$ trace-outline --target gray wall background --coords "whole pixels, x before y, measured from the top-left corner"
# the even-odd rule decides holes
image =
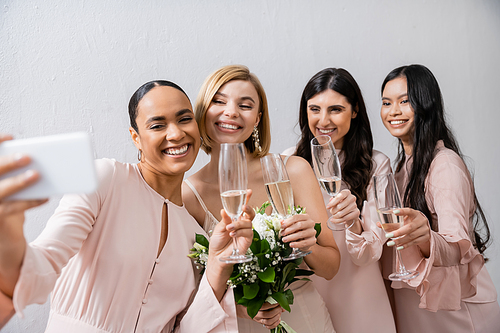
[[[386,74],[394,68],[405,64],[420,63],[430,67],[440,82],[450,123],[474,171],[477,194],[488,216],[494,240],[487,253],[491,260],[487,265],[498,290],[500,286],[499,244],[500,240],[498,192],[499,177],[498,108],[500,65],[500,2],[495,0],[377,1],[341,0],[333,1],[263,0],[175,1],[27,0],[23,1],[1,0],[0,5],[0,132],[11,133],[20,138],[85,130],[92,134],[96,158],[109,157],[125,162],[135,162],[137,154],[128,133],[127,103],[132,93],[144,82],[154,79],[169,79],[181,85],[193,101],[205,77],[220,66],[237,63],[247,65],[261,80],[268,94],[273,137],[272,152],[279,152],[296,143],[298,136],[297,119],[299,98],[305,84],[312,75],[326,67],[344,67],[352,73],[364,93],[372,125],[376,149],[394,158],[397,146],[380,121],[380,85]],[[48,303],[27,307],[23,321],[15,317],[1,332],[43,332],[49,311]],[[25,228],[29,241],[38,235],[56,206],[59,198],[53,198],[49,204],[28,212]],[[207,162],[207,157],[201,152],[192,172]]]

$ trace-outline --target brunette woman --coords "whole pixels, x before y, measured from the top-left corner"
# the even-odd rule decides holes
[[[500,310],[494,285],[484,265],[485,260],[483,255],[489,242],[490,234],[485,216],[477,199],[472,178],[465,164],[456,140],[446,122],[441,92],[437,80],[428,68],[420,65],[398,67],[389,73],[382,84],[382,99],[381,118],[386,128],[399,142],[399,152],[395,176],[405,207],[394,213],[404,217],[405,225],[386,237],[401,237],[386,244],[401,249],[402,259],[406,268],[420,272],[419,277],[403,282],[393,282],[395,300],[397,329],[401,332],[498,332],[500,325]],[[392,263],[393,251],[384,251],[384,258]]]
[[[366,108],[359,86],[349,72],[341,68],[326,68],[314,75],[305,86],[300,102],[299,119],[301,137],[297,146],[286,150],[283,154],[292,154],[303,157],[312,165],[311,147],[310,142],[315,136],[324,135],[330,136],[341,162],[342,172],[342,191],[333,199],[323,190],[323,198],[336,224],[354,225],[344,231],[327,231],[333,234],[342,256],[339,272],[332,280],[326,280],[318,276],[313,276],[314,284],[325,301],[337,332],[395,332],[395,325],[379,262],[385,240],[384,234],[376,225],[376,215],[373,190],[372,176],[391,172],[389,159],[383,154],[373,149],[373,141]]]

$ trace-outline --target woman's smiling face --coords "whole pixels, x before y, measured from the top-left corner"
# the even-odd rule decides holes
[[[405,77],[398,77],[386,83],[382,95],[381,118],[385,126],[394,137],[401,139],[405,147],[411,147],[412,144],[414,120],[414,111],[408,99],[407,86],[407,81]]]
[[[188,170],[195,161],[201,142],[199,133],[190,102],[184,93],[172,87],[164,86],[157,86],[149,91],[140,101],[137,108],[138,112],[136,120],[139,132],[138,133],[131,129],[132,137],[137,148],[142,150],[142,157],[141,164],[158,173],[168,175],[175,175],[182,174]]]
[[[356,115],[346,97],[330,88],[315,95],[307,101],[307,111],[309,128],[314,136],[325,135],[329,135],[336,149],[342,149],[344,136],[349,132],[351,121]]]
[[[259,97],[256,89],[250,81],[238,80],[234,80],[228,82],[223,85],[214,96],[206,114],[206,130],[209,137],[217,143],[241,143],[248,139],[252,133],[254,127],[259,123],[260,117],[259,109],[260,111]]]

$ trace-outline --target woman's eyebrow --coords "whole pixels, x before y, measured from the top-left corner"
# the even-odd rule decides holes
[[[146,124],[148,124],[155,121],[160,121],[165,120],[165,117],[163,116],[154,116],[150,118],[146,121]]]
[[[175,115],[177,117],[181,116],[187,113],[191,113],[192,115],[193,111],[189,109],[183,109],[178,111],[177,111]]]

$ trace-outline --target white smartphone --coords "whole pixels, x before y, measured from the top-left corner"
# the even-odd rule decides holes
[[[89,193],[98,188],[91,142],[89,134],[82,132],[72,133],[7,141],[0,143],[0,156],[22,153],[31,157],[32,161],[29,165],[0,176],[0,180],[4,178],[13,176],[31,169],[38,171],[41,178],[33,185],[10,196],[5,200],[34,199],[48,198],[53,195],[72,193]]]

